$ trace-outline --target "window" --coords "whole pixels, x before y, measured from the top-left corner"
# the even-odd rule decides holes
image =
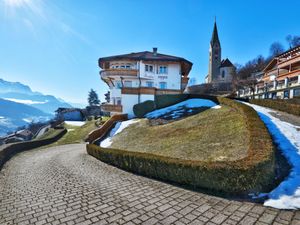
[[[167,74],[167,66],[159,66],[159,74]]]
[[[132,67],[130,65],[126,65],[126,69],[130,69]]]
[[[122,87],[122,85],[121,81],[116,81],[115,85],[117,89],[121,89]]]
[[[222,78],[225,78],[225,71],[223,69],[222,74]]]
[[[145,71],[148,72],[153,72],[153,65],[145,65]]]
[[[150,81],[146,81],[146,86],[149,87],[153,87],[153,82]]]
[[[294,89],[294,96],[300,96],[300,89]]]
[[[125,65],[121,65],[120,68],[124,69],[125,67]]]
[[[124,84],[125,87],[132,87],[132,81],[125,81]]]
[[[117,105],[121,105],[121,98],[116,98],[116,101]]]
[[[162,89],[167,89],[167,83],[165,82],[159,82],[159,88]]]

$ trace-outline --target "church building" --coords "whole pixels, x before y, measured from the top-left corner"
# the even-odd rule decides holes
[[[218,34],[217,25],[215,21],[212,37],[210,42],[209,53],[209,67],[208,74],[205,79],[206,84],[207,83],[212,83],[214,87],[218,90],[223,91],[229,91],[231,90],[232,82],[233,74],[234,76],[235,67],[228,58],[224,59],[222,59],[222,54],[221,56],[222,51],[220,42]]]

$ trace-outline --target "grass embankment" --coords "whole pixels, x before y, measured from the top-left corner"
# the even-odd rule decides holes
[[[124,135],[122,139],[112,141],[119,147],[104,148],[91,144],[87,145],[87,149],[88,153],[104,162],[135,173],[167,181],[188,185],[194,188],[198,187],[223,193],[244,194],[269,191],[270,185],[274,182],[275,172],[275,161],[274,148],[270,134],[254,109],[244,104],[224,98],[211,96],[205,97],[202,96],[197,98],[212,99],[221,104],[223,108],[213,111],[211,109],[190,117],[195,121],[189,121],[188,118],[165,125],[157,126],[161,129],[155,131],[151,130],[147,123],[139,129],[137,125],[124,129],[120,135],[116,135],[115,139],[120,138],[122,133]],[[185,145],[191,142],[196,146],[192,153]],[[131,147],[136,150],[128,149],[124,150],[124,147],[128,141],[133,142]],[[130,137],[127,131],[134,128],[133,133],[138,129],[136,136]],[[175,126],[171,132],[164,130],[164,126],[171,126]],[[198,157],[204,157],[207,159],[192,158],[192,154],[198,153]],[[151,145],[148,149],[153,152],[144,151],[144,146],[149,145],[151,140]],[[162,149],[165,148],[174,148],[166,154]],[[142,142],[136,141],[136,137],[143,138]],[[164,139],[169,139],[161,149]],[[200,146],[207,148],[201,152]],[[143,148],[137,149],[136,144]],[[220,150],[222,160],[218,154]],[[178,151],[175,149],[184,146]],[[155,150],[156,147],[160,147],[160,150]],[[241,126],[239,123],[240,119],[242,119]],[[190,157],[189,161],[184,158]],[[195,96],[188,96],[194,99]],[[214,142],[218,144],[211,144]]]
[[[197,114],[178,121],[162,125],[158,125],[152,126],[148,119],[143,119],[139,122],[131,125],[118,134],[112,139],[113,143],[110,148],[139,152],[144,152],[164,156],[189,160],[214,161],[228,161],[237,160],[246,157],[249,144],[249,137],[246,125],[242,115],[233,108],[224,105],[219,109],[209,109]]]
[[[68,144],[83,143],[84,143],[84,140],[91,131],[97,129],[96,123],[100,121],[94,120],[90,120],[92,121],[86,121],[86,123],[82,126],[75,126],[66,124],[62,125],[67,129],[68,132],[60,139],[56,142],[50,145],[51,146],[55,146]],[[55,129],[51,129],[46,133],[39,138],[42,139],[46,137],[50,137],[56,134],[57,130]],[[108,120],[108,117],[103,117],[102,121],[104,122],[104,121]]]

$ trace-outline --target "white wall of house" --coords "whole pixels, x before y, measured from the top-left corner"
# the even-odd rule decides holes
[[[165,64],[161,63],[155,64],[144,62],[140,62],[140,74],[141,78],[145,78],[150,79],[154,82],[154,87],[159,88],[160,88],[160,82],[166,82],[167,84],[167,88],[165,89],[173,89],[180,90],[181,88],[181,66],[178,62],[178,64]],[[167,66],[167,73],[161,74],[159,72],[159,67],[161,66]],[[153,72],[149,72],[145,71],[145,67],[146,65],[153,66]],[[146,86],[146,82],[145,79],[142,83],[143,86]]]
[[[122,109],[123,107],[122,113],[124,113],[128,114],[129,119],[130,118],[134,117],[133,108],[134,105],[138,103],[138,95],[122,94]]]
[[[124,113],[128,114],[129,118],[131,118],[135,116],[133,110],[133,106],[136,104],[138,104],[138,95],[122,94],[122,106],[123,108],[122,113]],[[144,94],[140,95],[140,103],[141,103],[148,100],[154,100],[154,95],[147,95]]]

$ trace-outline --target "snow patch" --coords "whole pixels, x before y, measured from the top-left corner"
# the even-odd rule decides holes
[[[271,115],[271,113],[277,112],[276,111],[263,107],[246,103],[244,103],[249,105],[254,108],[267,127],[273,138],[275,142],[292,167],[289,176],[283,181],[273,190],[267,195],[269,199],[264,202],[264,205],[280,209],[300,209],[300,134],[299,127],[281,120]]]
[[[112,142],[112,138],[119,133],[120,133],[126,128],[132,124],[136,123],[140,121],[139,119],[133,119],[129,120],[121,122],[117,122],[115,126],[110,132],[107,138],[106,138],[100,143],[100,147],[106,148],[110,146],[111,146]]]
[[[5,100],[12,101],[17,103],[28,104],[26,105],[40,104],[44,104],[48,102],[48,100],[44,101],[38,101],[26,100],[11,98],[4,98]]]
[[[31,123],[32,121],[33,120],[29,118],[26,118],[22,119],[22,120],[27,123]]]
[[[174,117],[172,118],[178,118],[178,113],[180,113],[182,111],[179,109],[183,107],[192,109],[193,108],[207,107],[211,108],[218,109],[218,105],[214,102],[210,100],[204,99],[189,99],[185,101],[183,101],[181,102],[171,106],[156,110],[153,111],[145,115],[146,118],[151,119],[160,117],[164,115],[173,111],[176,111],[172,114],[174,114]]]
[[[84,125],[86,122],[84,121],[64,121],[65,124],[73,126],[80,126],[80,127]]]

